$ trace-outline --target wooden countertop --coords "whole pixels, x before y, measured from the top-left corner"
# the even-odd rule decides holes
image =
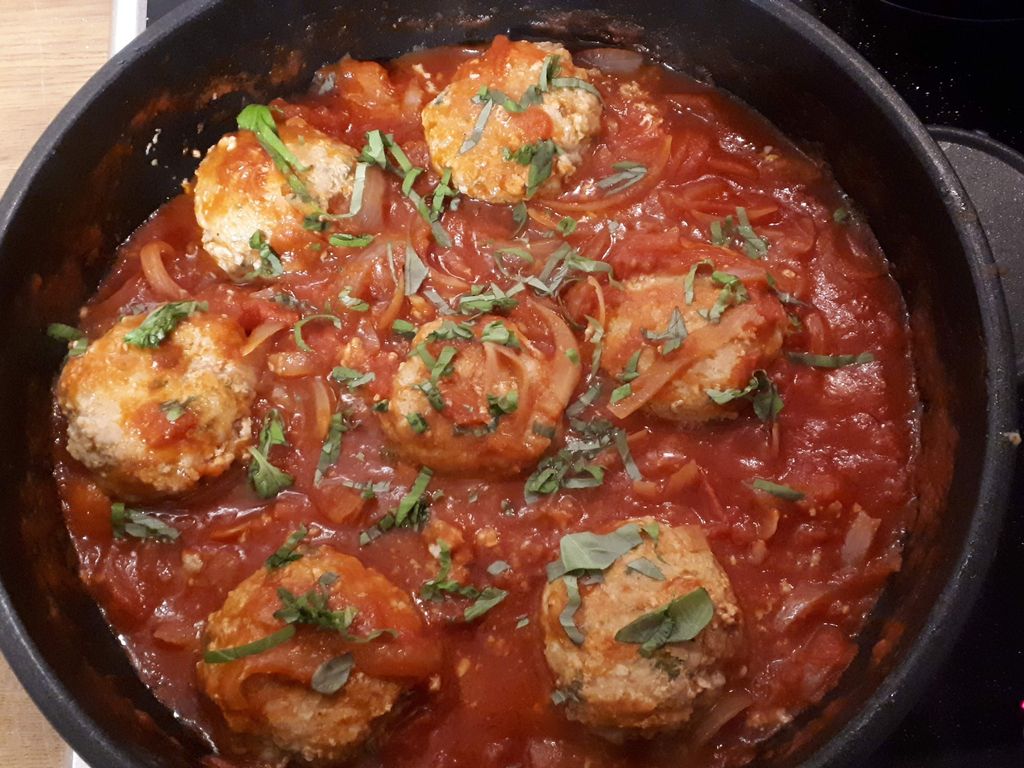
[[[112,0],[0,0],[0,112],[3,116],[4,135],[0,145],[0,190],[5,189],[15,171],[44,128],[73,94],[107,58],[109,44]],[[70,763],[70,751],[34,706],[5,663],[0,658],[0,766],[12,768],[62,768]]]

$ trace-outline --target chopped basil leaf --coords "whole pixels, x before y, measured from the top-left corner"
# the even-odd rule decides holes
[[[548,581],[553,581],[567,574],[605,570],[622,556],[643,543],[639,527],[633,523],[629,523],[608,534],[597,534],[587,531],[567,534],[562,537],[560,543],[560,558],[547,566]]]
[[[466,323],[456,322],[449,319],[443,319],[440,327],[429,333],[425,340],[431,343],[441,341],[470,340],[473,339],[473,330],[472,326]]]
[[[669,354],[679,348],[688,336],[688,332],[681,312],[679,307],[674,307],[665,330],[654,332],[646,329],[642,329],[642,334],[645,339],[655,342],[664,341],[660,348],[660,353],[664,356]]]
[[[762,259],[767,255],[768,245],[764,239],[758,236],[751,225],[745,207],[736,207],[736,217],[730,215],[721,220],[716,220],[709,225],[710,239],[713,245],[723,247],[728,247],[738,240],[744,253],[750,258],[756,260]]]
[[[528,210],[525,202],[521,201],[512,207],[512,213],[514,226],[513,237],[518,236],[526,227],[528,220]]]
[[[471,622],[484,615],[504,600],[509,595],[507,591],[491,586],[487,586],[480,593],[473,603],[464,610],[463,617],[465,622]]]
[[[787,501],[799,501],[805,498],[805,494],[789,486],[776,483],[760,478],[756,478],[751,484],[754,489],[767,493]]]
[[[404,287],[405,295],[410,296],[418,292],[429,272],[427,267],[410,244],[406,244],[405,253],[404,280]]]
[[[343,688],[347,682],[354,666],[354,660],[351,653],[346,653],[329,660],[320,665],[313,674],[311,686],[314,691],[324,695],[333,695]]]
[[[180,322],[198,312],[208,312],[208,306],[206,302],[191,301],[179,301],[165,304],[150,312],[142,323],[124,336],[124,343],[142,348],[156,348],[173,332]]]
[[[538,295],[552,297],[558,293],[573,272],[581,272],[587,274],[603,273],[608,275],[610,282],[615,283],[612,266],[608,263],[583,257],[579,252],[567,243],[563,243],[559,248],[554,251],[548,259],[542,271],[535,277],[527,281]]]
[[[343,307],[352,311],[359,312],[367,312],[370,308],[367,302],[351,295],[351,288],[345,286],[339,294],[339,300]]]
[[[576,220],[568,216],[566,216],[558,221],[556,228],[559,233],[564,236],[567,237],[573,234],[577,228],[577,224]]]
[[[686,305],[691,305],[694,300],[694,285],[697,272],[701,266],[708,266],[714,269],[713,262],[707,259],[704,259],[693,264],[688,272],[684,282],[684,298]]]
[[[343,481],[343,485],[359,491],[362,499],[368,501],[374,500],[378,495],[387,491],[390,489],[390,481],[372,482],[359,482]]]
[[[611,168],[618,172],[596,182],[600,189],[605,189],[611,194],[617,194],[641,181],[648,173],[647,167],[640,163],[629,161],[615,162]]]
[[[404,176],[401,188],[402,194],[408,196],[412,190],[413,185],[418,177],[420,175],[424,172],[423,168],[414,167],[407,171]]]
[[[168,422],[174,423],[187,413],[187,407],[188,403],[176,400],[172,400],[161,403],[159,407],[164,416]]]
[[[487,567],[487,573],[492,576],[497,576],[511,569],[511,566],[506,561],[500,560],[496,560]]]
[[[61,323],[52,323],[47,328],[47,335],[51,338],[56,340],[68,342],[68,357],[76,357],[84,354],[88,347],[89,342],[84,332],[69,325]]]
[[[325,437],[314,476],[314,484],[319,487],[328,470],[339,460],[342,440],[343,435],[352,428],[345,413],[337,412],[331,416],[327,433]]]
[[[516,163],[529,166],[526,193],[527,200],[532,198],[537,191],[549,178],[552,172],[553,160],[560,150],[552,140],[548,139],[522,146],[514,152],[507,151],[507,159]]]
[[[640,525],[641,531],[650,537],[656,546],[660,537],[660,524],[656,521],[651,521]]]
[[[329,239],[329,244],[336,247],[360,248],[367,246],[373,242],[375,236],[369,235],[354,235],[346,233],[333,234]]]
[[[178,530],[155,517],[140,510],[129,508],[123,503],[118,502],[111,505],[111,522],[114,539],[123,539],[127,536],[140,539],[155,539],[161,541],[170,542],[175,540],[181,535]]]
[[[294,625],[289,624],[269,635],[250,643],[230,648],[215,650],[209,649],[204,652],[203,661],[208,664],[216,664],[232,662],[250,656],[262,653],[286,642],[295,635],[296,629]]]
[[[644,479],[632,456],[628,443],[627,435],[624,430],[618,429],[614,433],[614,443],[622,461],[627,475],[633,480],[641,480]]]
[[[705,392],[711,400],[720,406],[739,399],[748,399],[752,401],[755,413],[761,421],[773,424],[784,407],[784,403],[775,384],[764,370],[757,370],[745,388],[722,390],[709,389]]]
[[[485,326],[480,337],[481,342],[489,342],[509,347],[515,349],[520,349],[520,343],[518,339],[506,325],[500,321],[493,321]]]
[[[289,590],[282,587],[278,587],[277,594],[282,607],[272,615],[277,619],[289,625],[301,624],[311,626],[322,630],[338,632],[348,643],[366,643],[385,635],[397,636],[397,631],[389,629],[373,630],[364,636],[354,636],[348,631],[359,613],[357,608],[349,606],[337,611],[329,608],[329,588],[339,580],[337,574],[328,572],[321,575],[314,588],[301,595],[296,595]]]
[[[372,409],[376,412],[384,413],[388,412],[389,408],[389,399],[382,399],[372,405]]]
[[[510,311],[518,305],[518,301],[513,297],[523,289],[522,284],[512,287],[507,292],[491,282],[490,289],[486,291],[476,285],[470,294],[460,296],[458,304],[460,313],[464,314],[487,313],[495,312],[502,313]]]
[[[626,569],[636,572],[656,581],[664,581],[666,577],[659,567],[646,557],[641,557],[626,563]]]
[[[342,325],[340,318],[335,315],[322,313],[308,316],[297,322],[293,328],[293,334],[296,345],[300,350],[307,352],[312,352],[313,350],[305,341],[302,334],[303,327],[310,322],[321,320],[330,322],[336,328],[340,329]]]
[[[615,404],[632,395],[632,386],[630,383],[626,383],[619,386],[612,390],[610,397],[610,403]]]
[[[567,358],[573,363],[578,365],[580,362],[580,358],[578,350],[573,348],[569,348],[571,349],[567,349],[565,353]]]
[[[243,109],[236,118],[239,129],[253,132],[261,146],[271,158],[274,164],[287,181],[295,194],[304,202],[312,203],[313,199],[298,173],[308,170],[281,139],[271,109],[263,105],[251,104]]]
[[[440,315],[454,315],[456,313],[446,301],[432,287],[422,288],[422,294],[435,308]]]
[[[258,447],[250,447],[249,452],[253,459],[249,468],[249,479],[256,493],[262,498],[269,499],[293,484],[294,478],[289,474],[277,468],[268,459],[270,449],[275,446],[284,446],[288,444],[285,434],[283,420],[278,409],[272,409],[268,413],[260,433]]]
[[[352,368],[343,366],[337,366],[332,371],[331,378],[340,383],[346,383],[349,390],[352,391],[376,379],[376,375],[374,371],[365,372],[361,372]]]
[[[459,149],[458,154],[464,154],[474,148],[482,138],[485,127],[489,119],[494,106],[494,101],[488,99],[484,103],[472,130],[466,137]]]
[[[452,374],[454,369],[452,363],[457,354],[456,347],[446,346],[441,349],[430,371],[431,380],[435,382]]]
[[[511,390],[500,396],[490,394],[486,395],[489,407],[489,412],[496,418],[516,412],[518,408],[518,392],[515,390]]]
[[[420,434],[425,433],[429,427],[423,415],[419,413],[413,413],[405,415],[407,422],[415,433]]]
[[[555,426],[543,423],[535,420],[530,428],[533,434],[552,440],[554,439],[557,433]]]
[[[561,65],[561,58],[556,54],[552,54],[546,57],[540,71],[538,87],[541,92],[547,92],[551,86],[551,81],[556,77]]]
[[[819,368],[835,369],[851,365],[859,365],[873,362],[875,358],[873,354],[868,352],[857,354],[823,355],[803,352],[788,352],[786,356],[792,362]]]
[[[447,594],[471,598],[476,598],[479,594],[479,590],[471,585],[464,585],[459,582],[449,578],[452,565],[450,546],[445,541],[437,541],[438,552],[437,557],[439,564],[439,570],[437,575],[423,584],[420,591],[421,598],[437,602],[442,601]]]
[[[515,627],[516,630],[522,629],[529,625],[530,621],[529,617],[524,615],[517,620]]]
[[[360,545],[366,545],[387,531],[400,527],[422,529],[429,515],[430,498],[425,495],[426,489],[433,475],[433,471],[427,467],[422,467],[410,490],[402,497],[397,508],[389,512],[372,527],[362,532],[360,536]]]
[[[403,319],[396,319],[392,325],[392,331],[399,336],[408,339],[414,338],[417,332],[417,327],[412,323]]]
[[[577,578],[575,575],[565,575],[563,579],[567,593],[567,602],[559,616],[559,622],[566,634],[574,644],[581,645],[584,641],[584,635],[575,623],[575,615],[581,605],[582,601]]]
[[[444,206],[445,200],[452,200],[449,207],[452,211],[456,209],[458,191],[451,186],[452,168],[445,168],[440,179],[439,184],[435,187],[431,201],[431,206],[430,210],[432,218],[437,219],[441,216]]]
[[[267,559],[265,565],[268,570],[273,570],[282,567],[287,564],[301,559],[302,555],[296,552],[299,545],[309,532],[307,527],[302,525],[288,536],[282,546],[272,555]]]
[[[850,219],[850,213],[848,209],[844,207],[838,207],[833,213],[833,221],[837,224],[846,224]]]
[[[445,402],[441,393],[433,381],[428,380],[415,385],[425,396],[432,407],[437,411],[443,411],[445,407]],[[422,430],[413,425],[418,432]],[[425,431],[425,421],[423,431]]]
[[[258,278],[278,278],[285,273],[285,268],[281,263],[281,257],[270,247],[261,229],[256,229],[249,240],[249,247],[258,253],[258,260],[254,269],[246,275],[246,280],[254,280]]]
[[[714,304],[706,314],[706,318],[710,323],[717,324],[726,310],[730,307],[742,304],[749,300],[749,293],[739,277],[728,273],[714,271],[711,276],[714,283],[723,286]]]
[[[625,626],[616,633],[615,638],[618,642],[640,645],[640,653],[644,656],[649,656],[667,644],[691,641],[711,622],[714,615],[714,605],[706,589],[699,587],[686,595],[676,598],[663,607],[641,616]]]

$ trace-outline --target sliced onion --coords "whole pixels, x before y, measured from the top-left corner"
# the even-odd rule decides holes
[[[285,323],[278,321],[266,321],[255,328],[249,335],[245,345],[242,348],[242,356],[248,356],[262,344],[280,331],[288,327]]]
[[[384,203],[388,185],[383,171],[378,168],[374,167],[367,169],[363,188],[362,203],[359,210],[351,220],[355,231],[375,233],[382,231],[384,219]]]
[[[635,51],[616,48],[593,48],[581,51],[574,56],[574,63],[578,66],[588,68],[595,68],[610,74],[628,75],[637,72],[643,64],[643,56]]]
[[[297,351],[295,352],[282,352],[271,355],[268,361],[268,367],[277,375],[286,378],[295,378],[310,375],[316,372],[316,367],[313,359],[304,352]]]
[[[699,725],[694,729],[692,737],[694,743],[698,745],[706,743],[712,738],[729,722],[754,703],[754,698],[749,692],[740,690],[726,693],[713,705]]]
[[[580,374],[580,366],[573,362],[569,357],[578,357],[579,352],[576,338],[565,322],[559,315],[540,303],[533,303],[534,307],[547,323],[551,331],[554,343],[555,352],[548,369],[549,374],[547,395],[552,403],[567,403],[578,383]]]
[[[806,582],[796,586],[785,598],[776,614],[774,622],[778,630],[783,630],[795,621],[801,618],[813,609],[832,591],[827,585]]]
[[[841,551],[841,559],[844,566],[848,567],[863,564],[881,521],[869,516],[861,509],[853,521],[847,533]]]
[[[597,319],[602,327],[606,327],[606,304],[603,289],[593,275],[587,275],[587,284],[593,288],[598,302],[598,312]]]
[[[167,300],[176,301],[187,298],[189,294],[174,281],[167,271],[162,259],[164,255],[172,255],[176,252],[170,245],[163,241],[158,240],[146,244],[140,251],[140,263],[142,271],[148,284],[159,297]]]
[[[603,197],[581,200],[547,200],[544,204],[557,211],[575,213],[595,212],[621,206],[646,194],[660,182],[670,157],[672,140],[672,136],[666,136],[653,158],[643,179],[620,193]]]
[[[756,318],[757,310],[748,304],[731,309],[717,325],[708,325],[686,339],[678,351],[667,357],[659,355],[651,366],[632,382],[632,394],[622,400],[606,407],[616,418],[626,418],[648,402],[673,378],[724,345],[740,331],[743,325]]]
[[[317,435],[326,435],[330,426],[330,422],[332,414],[332,408],[329,390],[323,379],[317,378],[312,381],[315,426]]]

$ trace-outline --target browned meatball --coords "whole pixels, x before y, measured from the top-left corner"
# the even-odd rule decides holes
[[[217,704],[231,729],[266,743],[272,752],[296,755],[312,763],[341,761],[352,755],[397,707],[404,693],[437,671],[440,656],[409,596],[377,572],[362,565],[357,559],[326,547],[277,568],[262,568],[230,592],[222,608],[209,616],[204,639],[206,654],[196,667],[201,689]],[[241,647],[288,629],[295,626],[295,634],[274,647],[235,660],[211,663],[210,652]],[[280,590],[312,605],[321,625],[311,625],[306,617],[286,625],[287,614],[278,613],[288,605]],[[350,666],[347,680],[334,692],[324,688],[322,665],[335,659],[334,665]],[[347,611],[355,616],[343,630],[329,624]],[[319,613],[314,609],[320,597],[325,601]],[[379,629],[389,632],[372,637]]]
[[[599,132],[602,106],[586,70],[573,66],[571,55],[560,45],[553,43],[511,42],[500,35],[483,55],[461,65],[453,80],[422,112],[422,120],[433,166],[440,172],[451,167],[453,182],[463,194],[493,203],[513,203],[528,196],[529,164],[511,158],[516,153],[538,142],[551,140],[557,148],[557,155],[552,158],[550,179],[541,187],[546,191],[559,191],[563,179],[574,172],[591,137]],[[557,81],[577,83],[574,87],[552,85],[540,94],[537,103],[520,111],[510,111],[497,103],[490,106],[478,97],[483,85],[519,103],[530,88],[539,87],[545,66],[552,55],[558,59]]]
[[[537,309],[555,341],[553,352],[543,351],[514,319],[489,315],[467,322],[436,320],[421,327],[413,341],[414,353],[400,366],[394,378],[388,411],[380,415],[382,426],[399,453],[410,462],[428,466],[440,472],[466,472],[502,475],[513,474],[536,461],[546,450],[579,378],[579,367],[565,354],[577,346],[566,323],[549,309]],[[447,348],[455,353],[447,369],[440,365],[434,371],[423,358],[438,360]],[[462,326],[461,336],[451,332],[451,340],[434,340],[456,325]]]
[[[706,709],[726,688],[730,666],[742,645],[741,613],[729,580],[697,528],[659,526],[657,541],[644,534],[640,545],[621,556],[604,572],[602,583],[582,587],[582,602],[573,619],[583,638],[577,645],[559,622],[569,598],[564,578],[549,583],[542,598],[541,615],[547,662],[565,699],[566,716],[612,735],[626,734],[647,735],[678,728],[689,722],[695,711]],[[616,635],[633,621],[701,588],[706,590],[713,606],[713,617],[692,641],[667,643],[652,652],[644,653],[641,645],[616,639]],[[650,520],[635,520],[634,525],[650,525]]]
[[[220,476],[244,451],[252,439],[250,410],[255,394],[256,371],[241,351],[247,338],[238,323],[228,318],[199,312],[182,321],[167,339],[153,349],[126,344],[125,337],[145,321],[144,315],[125,318],[89,346],[85,354],[70,359],[62,372],[57,389],[58,403],[68,422],[68,451],[95,473],[98,482],[111,492],[128,499],[180,493],[191,489],[203,478]]]

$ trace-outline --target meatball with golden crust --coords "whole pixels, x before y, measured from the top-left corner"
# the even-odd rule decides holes
[[[660,417],[691,424],[735,417],[744,400],[738,398],[718,405],[708,394],[746,388],[755,371],[768,365],[780,354],[787,317],[779,301],[764,285],[707,267],[694,274],[691,293],[688,274],[660,273],[634,276],[622,282],[621,289],[608,291],[609,303],[602,366],[610,375],[638,374],[631,384],[632,395],[609,407],[616,416],[626,416],[641,406]],[[639,350],[639,358],[632,364],[631,359]]]
[[[187,492],[202,479],[219,476],[244,452],[252,437],[250,410],[254,399],[257,372],[241,351],[247,338],[238,323],[229,318],[199,312],[181,321],[166,339],[153,348],[130,344],[134,332],[153,314],[174,305],[164,305],[148,315],[126,317],[88,347],[83,355],[68,359],[57,386],[57,401],[67,421],[67,447],[70,454],[94,472],[97,482],[108,491],[126,500]]]
[[[724,691],[743,644],[741,614],[728,577],[715,558],[700,530],[689,526],[670,527],[658,525],[656,539],[644,533],[640,544],[622,555],[605,571],[602,582],[591,586],[581,585],[582,601],[573,618],[583,641],[577,645],[560,622],[569,598],[564,578],[548,583],[542,597],[541,615],[545,656],[558,688],[565,696],[564,705],[567,716],[616,738],[624,735],[647,736],[685,726],[697,712],[704,712]],[[710,620],[692,640],[665,643],[651,652],[642,645],[616,638],[628,624],[700,589],[705,590],[713,608]],[[634,520],[632,524],[650,530],[651,520]]]
[[[409,462],[426,465],[439,472],[502,475],[515,474],[538,459],[547,449],[579,378],[579,367],[566,355],[578,347],[566,323],[551,310],[536,306],[540,321],[547,323],[554,345],[550,351],[544,351],[514,319],[487,314],[472,321],[436,320],[421,327],[414,339],[411,356],[401,364],[394,378],[388,410],[381,414],[382,427],[399,454]]]
[[[277,124],[280,138],[303,166],[297,172],[312,200],[305,201],[300,198],[252,132],[242,131],[226,135],[209,151],[197,170],[194,192],[194,208],[197,221],[201,228],[203,247],[230,277],[239,278],[261,268],[260,249],[250,246],[254,234],[259,232],[274,251],[284,256],[287,265],[288,255],[306,247],[318,237],[303,227],[304,217],[316,210],[328,211],[332,204],[350,197],[353,190],[357,150],[328,136],[296,117]]]
[[[451,167],[453,182],[460,192],[475,198],[496,203],[515,203],[538,191],[530,186],[530,158],[523,154],[542,142],[552,142],[557,149],[550,162],[550,178],[538,188],[545,193],[558,193],[563,179],[574,172],[590,139],[599,132],[602,104],[595,87],[589,83],[589,71],[573,66],[571,54],[556,43],[512,42],[499,35],[484,54],[461,65],[450,84],[422,111],[422,121],[432,163],[439,173]],[[490,100],[480,99],[483,86],[489,89]],[[504,96],[517,103],[518,107],[506,108]],[[549,57],[557,58],[557,70],[553,75]]]
[[[440,663],[440,648],[426,633],[424,623],[408,595],[377,572],[362,565],[360,561],[326,546],[277,567],[263,567],[230,592],[221,608],[208,617],[204,638],[204,655],[196,670],[202,690],[221,710],[230,729],[251,736],[278,756],[293,755],[311,764],[334,763],[350,757],[380,727],[412,687],[436,673]],[[247,655],[229,652],[284,631],[286,636],[292,626],[295,633],[268,648]],[[336,671],[334,676],[324,675],[329,661]],[[336,672],[347,667],[348,676]]]

